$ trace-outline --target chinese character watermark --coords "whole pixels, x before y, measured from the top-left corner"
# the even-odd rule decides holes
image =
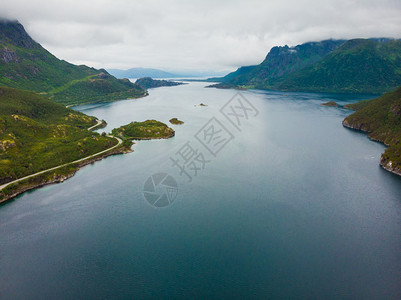
[[[193,176],[197,176],[198,172],[199,171],[204,169],[206,164],[210,162],[210,160],[206,160],[204,154],[197,149],[193,148],[190,144],[190,142],[187,142],[176,152],[174,157],[169,157],[172,162],[172,166],[177,167],[180,171],[180,176],[185,175],[191,183]]]
[[[187,141],[173,156],[168,158],[171,162],[171,166],[178,170],[180,176],[185,176],[188,180],[188,182],[192,182],[193,178],[197,176],[199,172],[203,171],[208,164],[222,151],[224,147],[234,139],[232,132],[216,117],[211,117],[199,130],[194,136],[195,140],[200,143],[201,148],[196,147],[191,141]],[[169,205],[174,201],[177,196],[178,190],[177,184],[173,177],[165,173],[157,173],[148,178],[144,185],[144,198],[154,207],[164,207]],[[253,117],[256,117],[259,113],[252,103],[241,94],[237,93],[220,109],[220,113],[224,116],[235,129],[241,132],[242,126]],[[207,157],[206,153],[210,154]]]
[[[254,107],[250,101],[245,98],[242,94],[238,93],[220,109],[221,114],[226,117],[226,118],[237,130],[241,131],[241,127],[246,120],[249,120],[250,117],[255,117],[259,114],[258,110]]]
[[[217,119],[214,116],[195,134],[195,137],[210,153],[216,157],[217,155],[234,137],[230,131]]]

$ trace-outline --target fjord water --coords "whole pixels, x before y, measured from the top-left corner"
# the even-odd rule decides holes
[[[233,90],[204,89],[205,83],[197,82],[182,86],[154,89],[145,98],[79,107],[75,109],[108,121],[107,131],[135,120],[156,119],[165,122],[174,117],[184,121],[185,125],[173,126],[177,135],[170,140],[140,141],[133,146],[134,153],[111,157],[84,168],[66,182],[29,192],[0,207],[0,299],[42,298],[65,299],[109,298],[231,299],[236,298],[265,299],[400,299],[401,257],[401,178],[382,170],[378,164],[385,146],[371,141],[363,134],[343,128],[340,122],[351,112],[340,108],[322,107],[321,103],[334,100],[342,104],[353,102],[367,96],[356,96],[258,91],[241,92],[260,113],[255,117],[251,116],[238,131],[218,110],[237,93]],[[200,151],[207,153],[194,136],[211,117],[218,119],[235,137],[215,156],[206,156],[210,160],[190,183],[169,160],[188,142]],[[145,201],[142,192],[144,182],[150,175],[161,172],[169,173],[178,182],[178,196],[172,204],[163,208],[154,208]]]

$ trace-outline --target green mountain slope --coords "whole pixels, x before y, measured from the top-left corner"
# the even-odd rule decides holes
[[[382,155],[380,163],[382,167],[399,175],[401,175],[401,87],[395,91],[390,93],[387,93],[376,99],[363,101],[345,107],[356,110],[356,112],[347,117],[343,122],[343,126],[350,128],[363,131],[368,132],[371,139],[382,142],[389,146]]]
[[[291,48],[287,46],[279,47],[273,47],[268,54],[265,59],[260,65],[254,66],[241,67],[238,70],[223,77],[222,81],[232,84],[250,86],[260,88],[264,88],[270,86],[278,78],[312,64],[319,60],[329,53],[336,49],[346,41],[343,40],[327,40],[319,42],[309,42]]]
[[[127,79],[117,79],[107,73],[102,72],[89,76],[82,79],[74,80],[60,87],[54,89],[47,93],[48,97],[58,102],[66,104],[79,104],[86,103],[105,102],[115,100],[141,97],[142,96],[147,95],[147,91],[140,86],[131,82]]]
[[[120,80],[110,75],[104,70],[97,70],[83,65],[77,66],[57,58],[32,39],[26,32],[22,25],[16,21],[3,21],[0,21],[0,85],[33,91],[45,94],[56,101],[65,104],[79,104],[93,102],[109,101],[143,96],[147,93],[140,87],[128,81]]]
[[[67,108],[63,105],[55,103],[47,98],[32,92],[18,90],[6,87],[0,87],[0,185],[31,174],[85,157],[109,148],[116,144],[115,140],[87,130],[90,126],[96,124],[96,119]]]
[[[386,39],[357,39],[346,41],[325,41],[318,43],[308,43],[291,48],[287,47],[273,47],[264,61],[258,66],[243,67],[221,79],[223,83],[255,88],[280,90],[285,91],[328,92],[353,93],[380,93],[393,90],[401,84],[401,41]]]
[[[393,90],[401,84],[401,41],[397,40],[386,42],[382,42],[370,40],[359,39],[348,41],[338,49],[329,54],[320,61],[308,67],[293,73],[276,83],[274,87],[280,90],[332,92],[351,93],[381,93],[387,91]]]

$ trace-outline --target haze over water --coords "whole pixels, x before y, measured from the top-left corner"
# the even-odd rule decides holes
[[[219,111],[237,92],[233,90],[204,89],[205,83],[193,82],[185,86],[151,89],[147,98],[76,107],[80,111],[107,121],[109,126],[99,131],[107,131],[133,121],[154,119],[167,123],[173,116],[183,121],[185,125],[171,125],[176,131],[175,137],[168,140],[140,141],[133,146],[134,153],[111,157],[84,168],[66,182],[29,192],[0,207],[0,298],[56,298],[60,299],[109,298],[123,299],[132,296],[139,298],[238,298],[399,299],[401,271],[401,178],[379,168],[380,156],[385,147],[368,139],[366,135],[342,127],[341,122],[351,111],[339,108],[323,107],[321,103],[334,100],[343,105],[367,97],[363,96],[247,91],[240,92],[260,113],[250,117],[238,131]],[[172,204],[163,208],[154,208],[143,198],[143,185],[150,175],[161,172],[170,174],[178,182],[178,195]],[[217,118],[234,137],[215,157],[205,150],[194,135],[213,117]],[[190,182],[169,160],[188,142],[206,155],[209,161]],[[201,108],[200,103],[209,105]]]

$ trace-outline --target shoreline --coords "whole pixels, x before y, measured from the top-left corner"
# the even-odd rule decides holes
[[[108,135],[108,137],[113,138],[117,140],[117,144],[110,148],[81,159],[76,160],[72,162],[61,165],[26,176],[4,184],[0,186],[0,205],[1,205],[12,200],[16,197],[28,191],[52,184],[61,183],[72,177],[83,167],[113,155],[125,154],[133,152],[135,151],[125,145],[123,139],[132,141],[135,140],[168,139],[175,136],[175,130],[168,136],[164,137],[126,138]],[[95,128],[101,128],[108,123],[103,120],[97,120],[96,124],[88,128],[88,130],[92,130]],[[133,147],[131,142],[129,147]]]
[[[368,138],[372,141],[380,143],[388,147],[390,146],[383,141],[379,139],[373,138],[370,137],[368,131],[363,129],[361,124],[358,129],[358,127],[350,124],[345,119],[342,121],[342,125],[346,128],[366,134]],[[389,160],[386,160],[383,156],[384,152],[383,154],[382,152],[379,164],[381,168],[387,171],[396,175],[401,176],[401,170],[392,167],[393,162]]]
[[[162,137],[127,137],[127,139],[132,140],[138,141],[145,140],[156,140],[167,139],[171,138],[175,136],[175,130],[174,132],[169,135],[170,136]]]
[[[144,98],[150,95],[149,94],[147,91],[144,95],[141,95],[137,97],[130,98],[126,98],[110,100],[97,101],[91,102],[79,103],[75,103],[66,105],[67,108],[69,108],[73,109],[73,107],[83,106],[86,105],[103,104],[115,102],[119,101],[132,100]]]
[[[66,166],[61,166],[54,170],[49,170],[44,172],[43,174],[51,173],[52,171],[56,171],[50,179],[26,185],[16,189],[16,191],[9,195],[5,195],[4,198],[0,199],[0,205],[2,205],[13,200],[16,197],[28,191],[46,186],[48,185],[61,183],[68,179],[73,177],[80,169],[90,164],[94,164],[96,162],[106,158],[110,156],[131,153],[135,151],[131,149],[118,148],[116,149],[112,149],[108,152],[99,154],[99,155],[88,159],[83,161],[73,162]],[[57,174],[57,170],[61,169],[64,167],[74,167],[69,173],[65,174]],[[33,179],[41,179],[36,176],[34,176],[20,181],[23,182],[26,180]],[[1,189],[0,194],[1,196]]]

